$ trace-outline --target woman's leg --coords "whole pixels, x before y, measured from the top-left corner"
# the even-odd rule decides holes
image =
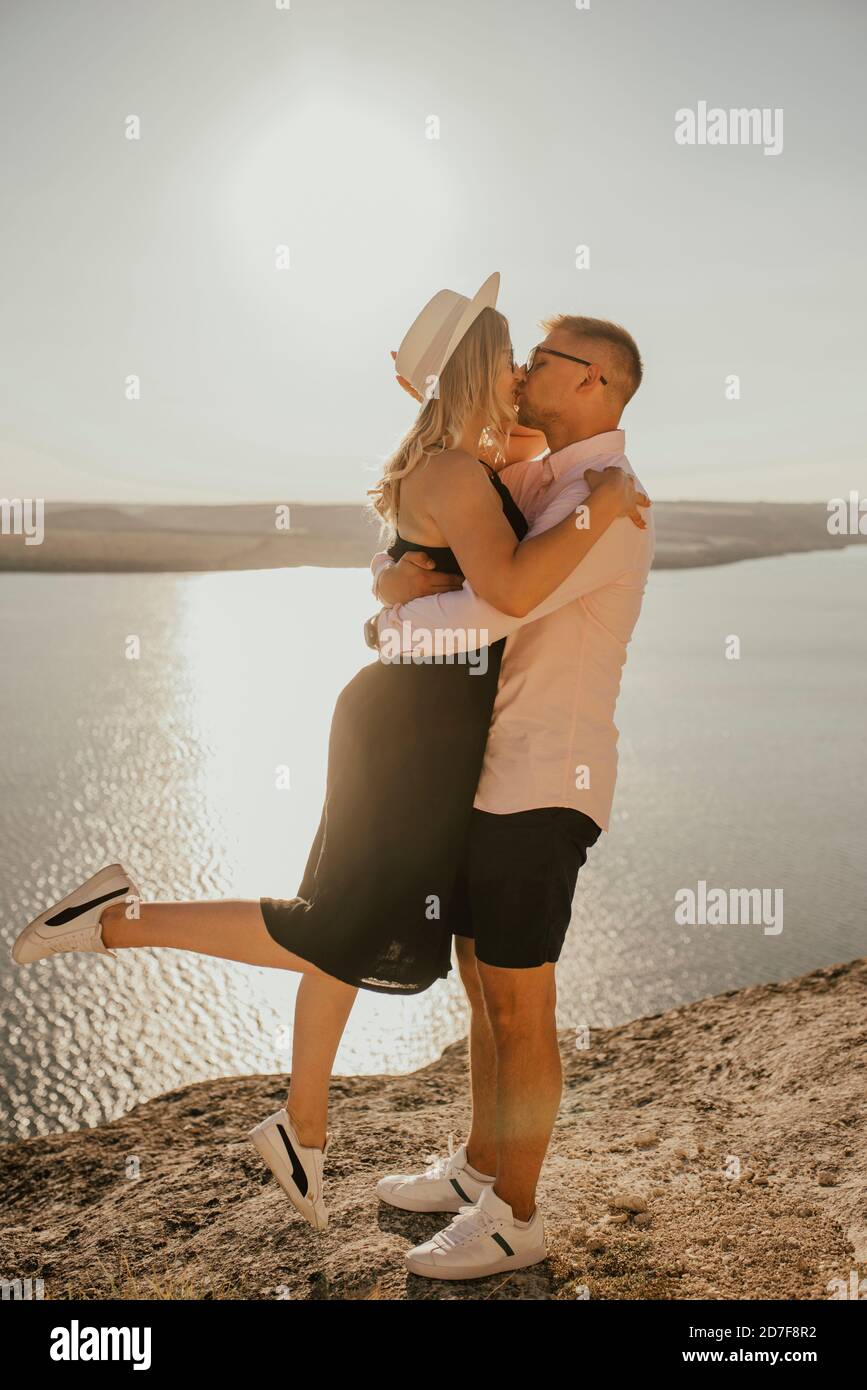
[[[326,1136],[329,1083],[338,1046],[358,991],[356,987],[321,973],[305,974],[299,985],[295,1006],[291,1076],[286,1107],[303,1145],[323,1148]]]
[[[291,1076],[287,1107],[302,1144],[321,1148],[325,1144],[329,1085],[334,1059],[358,989],[325,973],[310,962],[279,945],[268,933],[258,900],[217,900],[213,901],[138,903],[139,917],[127,918],[125,903],[108,906],[100,917],[103,943],[110,949],[157,946],[191,951],[247,964],[292,970],[303,974],[296,998]]]
[[[127,918],[125,903],[110,905],[101,914],[102,938],[106,948],[159,947],[186,950],[257,966],[279,968],[316,975],[331,980],[310,962],[280,946],[268,933],[258,900],[224,900],[180,902],[139,902],[137,917]]]

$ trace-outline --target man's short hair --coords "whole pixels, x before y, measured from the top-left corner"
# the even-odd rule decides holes
[[[542,321],[541,326],[548,332],[563,330],[576,337],[593,339],[607,343],[610,366],[604,373],[609,379],[625,405],[633,396],[641,383],[643,375],[643,364],[637,344],[629,332],[617,323],[590,317],[561,314]]]

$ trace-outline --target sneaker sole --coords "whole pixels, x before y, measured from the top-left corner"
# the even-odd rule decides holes
[[[408,1271],[423,1277],[444,1280],[480,1279],[493,1275],[531,1266],[548,1259],[548,1251],[542,1253],[528,1254],[521,1257],[504,1257],[482,1271],[475,1267],[452,1267],[447,1271],[432,1267],[422,1261],[416,1261],[409,1254],[405,1258],[405,1264]]]
[[[327,1226],[328,1218],[322,1198],[312,1203],[301,1193],[287,1172],[285,1155],[271,1137],[269,1130],[257,1126],[247,1134],[250,1141],[296,1209],[312,1227],[321,1231]]]

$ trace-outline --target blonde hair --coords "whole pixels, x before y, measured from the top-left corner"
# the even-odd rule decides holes
[[[446,364],[429,398],[423,404],[414,423],[385,464],[383,474],[376,486],[369,490],[371,505],[392,532],[396,529],[400,481],[414,470],[425,457],[456,447],[470,419],[481,411],[486,421],[485,432],[490,443],[498,448],[498,437],[512,416],[497,399],[496,384],[502,369],[501,354],[510,344],[508,321],[497,310],[488,307],[481,312]]]

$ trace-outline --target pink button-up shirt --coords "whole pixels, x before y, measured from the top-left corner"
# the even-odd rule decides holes
[[[476,808],[499,815],[556,805],[576,808],[608,831],[616,777],[618,732],[613,718],[628,644],[639,613],[656,542],[652,508],[644,512],[646,531],[622,517],[613,523],[559,588],[523,618],[506,616],[477,596],[467,581],[460,590],[395,606],[380,617],[379,628],[399,626],[402,651],[413,651],[439,629],[465,635],[465,651],[507,637],[488,741],[475,801]],[[587,468],[602,469],[614,463],[635,475],[624,453],[625,432],[615,429],[568,446],[554,454],[503,469],[500,475],[530,523],[530,538],[560,522],[590,494],[582,475]],[[386,558],[380,553],[371,564],[375,574]]]

